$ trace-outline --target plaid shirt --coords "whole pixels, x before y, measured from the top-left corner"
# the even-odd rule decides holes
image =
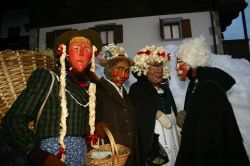
[[[60,87],[60,83],[56,78],[55,80],[53,88],[44,108],[37,125],[36,133],[34,134],[28,127],[29,122],[36,119],[37,115],[42,104],[47,94],[52,81],[52,77],[48,70],[42,69],[36,69],[33,73],[28,81],[27,88],[25,89],[14,103],[6,115],[3,120],[3,129],[6,140],[18,150],[21,152],[27,152],[31,150],[41,139],[59,136],[61,108],[61,100],[59,94]],[[88,95],[86,91],[75,84],[69,79],[67,79],[66,84],[66,88],[68,92],[66,92],[67,106],[69,114],[67,118],[67,136],[85,136],[87,129],[86,129],[88,117],[88,107],[82,106],[88,103]],[[59,70],[52,71],[58,76]]]

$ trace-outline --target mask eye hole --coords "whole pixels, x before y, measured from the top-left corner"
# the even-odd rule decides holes
[[[91,51],[90,48],[85,48],[85,50],[86,52],[90,52]]]
[[[73,50],[76,51],[77,51],[81,48],[78,46],[73,46]]]

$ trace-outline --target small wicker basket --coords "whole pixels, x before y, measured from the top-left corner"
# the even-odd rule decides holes
[[[1,52],[0,53],[0,120],[2,119],[8,110],[23,90],[25,89],[27,81],[33,71],[38,68],[45,68],[50,69],[54,68],[54,60],[52,56],[48,56],[40,53],[38,52],[26,50],[19,50],[15,51],[11,50],[5,50]]]
[[[116,143],[109,129],[105,127],[103,128],[109,138],[110,144],[105,144],[101,145],[98,149],[92,149],[91,152],[90,150],[86,156],[85,161],[85,165],[88,166],[124,166],[130,154],[130,149],[122,145]],[[108,158],[100,159],[93,159],[92,157],[93,153],[97,152],[99,151],[110,151],[112,152],[112,156]]]

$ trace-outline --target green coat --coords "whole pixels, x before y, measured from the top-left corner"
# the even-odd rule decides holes
[[[15,148],[18,152],[26,153],[33,149],[40,141],[42,139],[59,136],[61,108],[60,103],[61,100],[59,95],[60,83],[56,76],[52,91],[47,101],[38,123],[37,128],[35,133],[28,129],[28,123],[31,121],[36,119],[39,110],[47,94],[52,81],[52,77],[48,70],[42,69],[36,69],[32,74],[28,81],[27,87],[21,94],[14,103],[4,118],[2,122],[3,131],[6,141]],[[88,103],[88,95],[86,91],[75,84],[68,78],[66,82],[66,88],[70,93],[66,92],[67,107],[68,109],[69,115],[67,119],[67,136],[85,136],[87,131],[86,129],[88,117],[88,107],[84,107],[78,104],[76,101],[84,105]],[[59,77],[59,69],[52,71]]]

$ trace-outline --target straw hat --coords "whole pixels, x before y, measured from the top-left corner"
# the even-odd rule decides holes
[[[104,48],[102,52],[101,53],[102,59],[99,60],[99,64],[104,67],[108,66],[109,63],[115,61],[120,60],[124,59],[122,60],[127,60],[130,66],[134,65],[134,61],[130,58],[128,56],[123,47],[119,47],[117,46],[113,43],[109,44],[108,46],[104,46]]]

